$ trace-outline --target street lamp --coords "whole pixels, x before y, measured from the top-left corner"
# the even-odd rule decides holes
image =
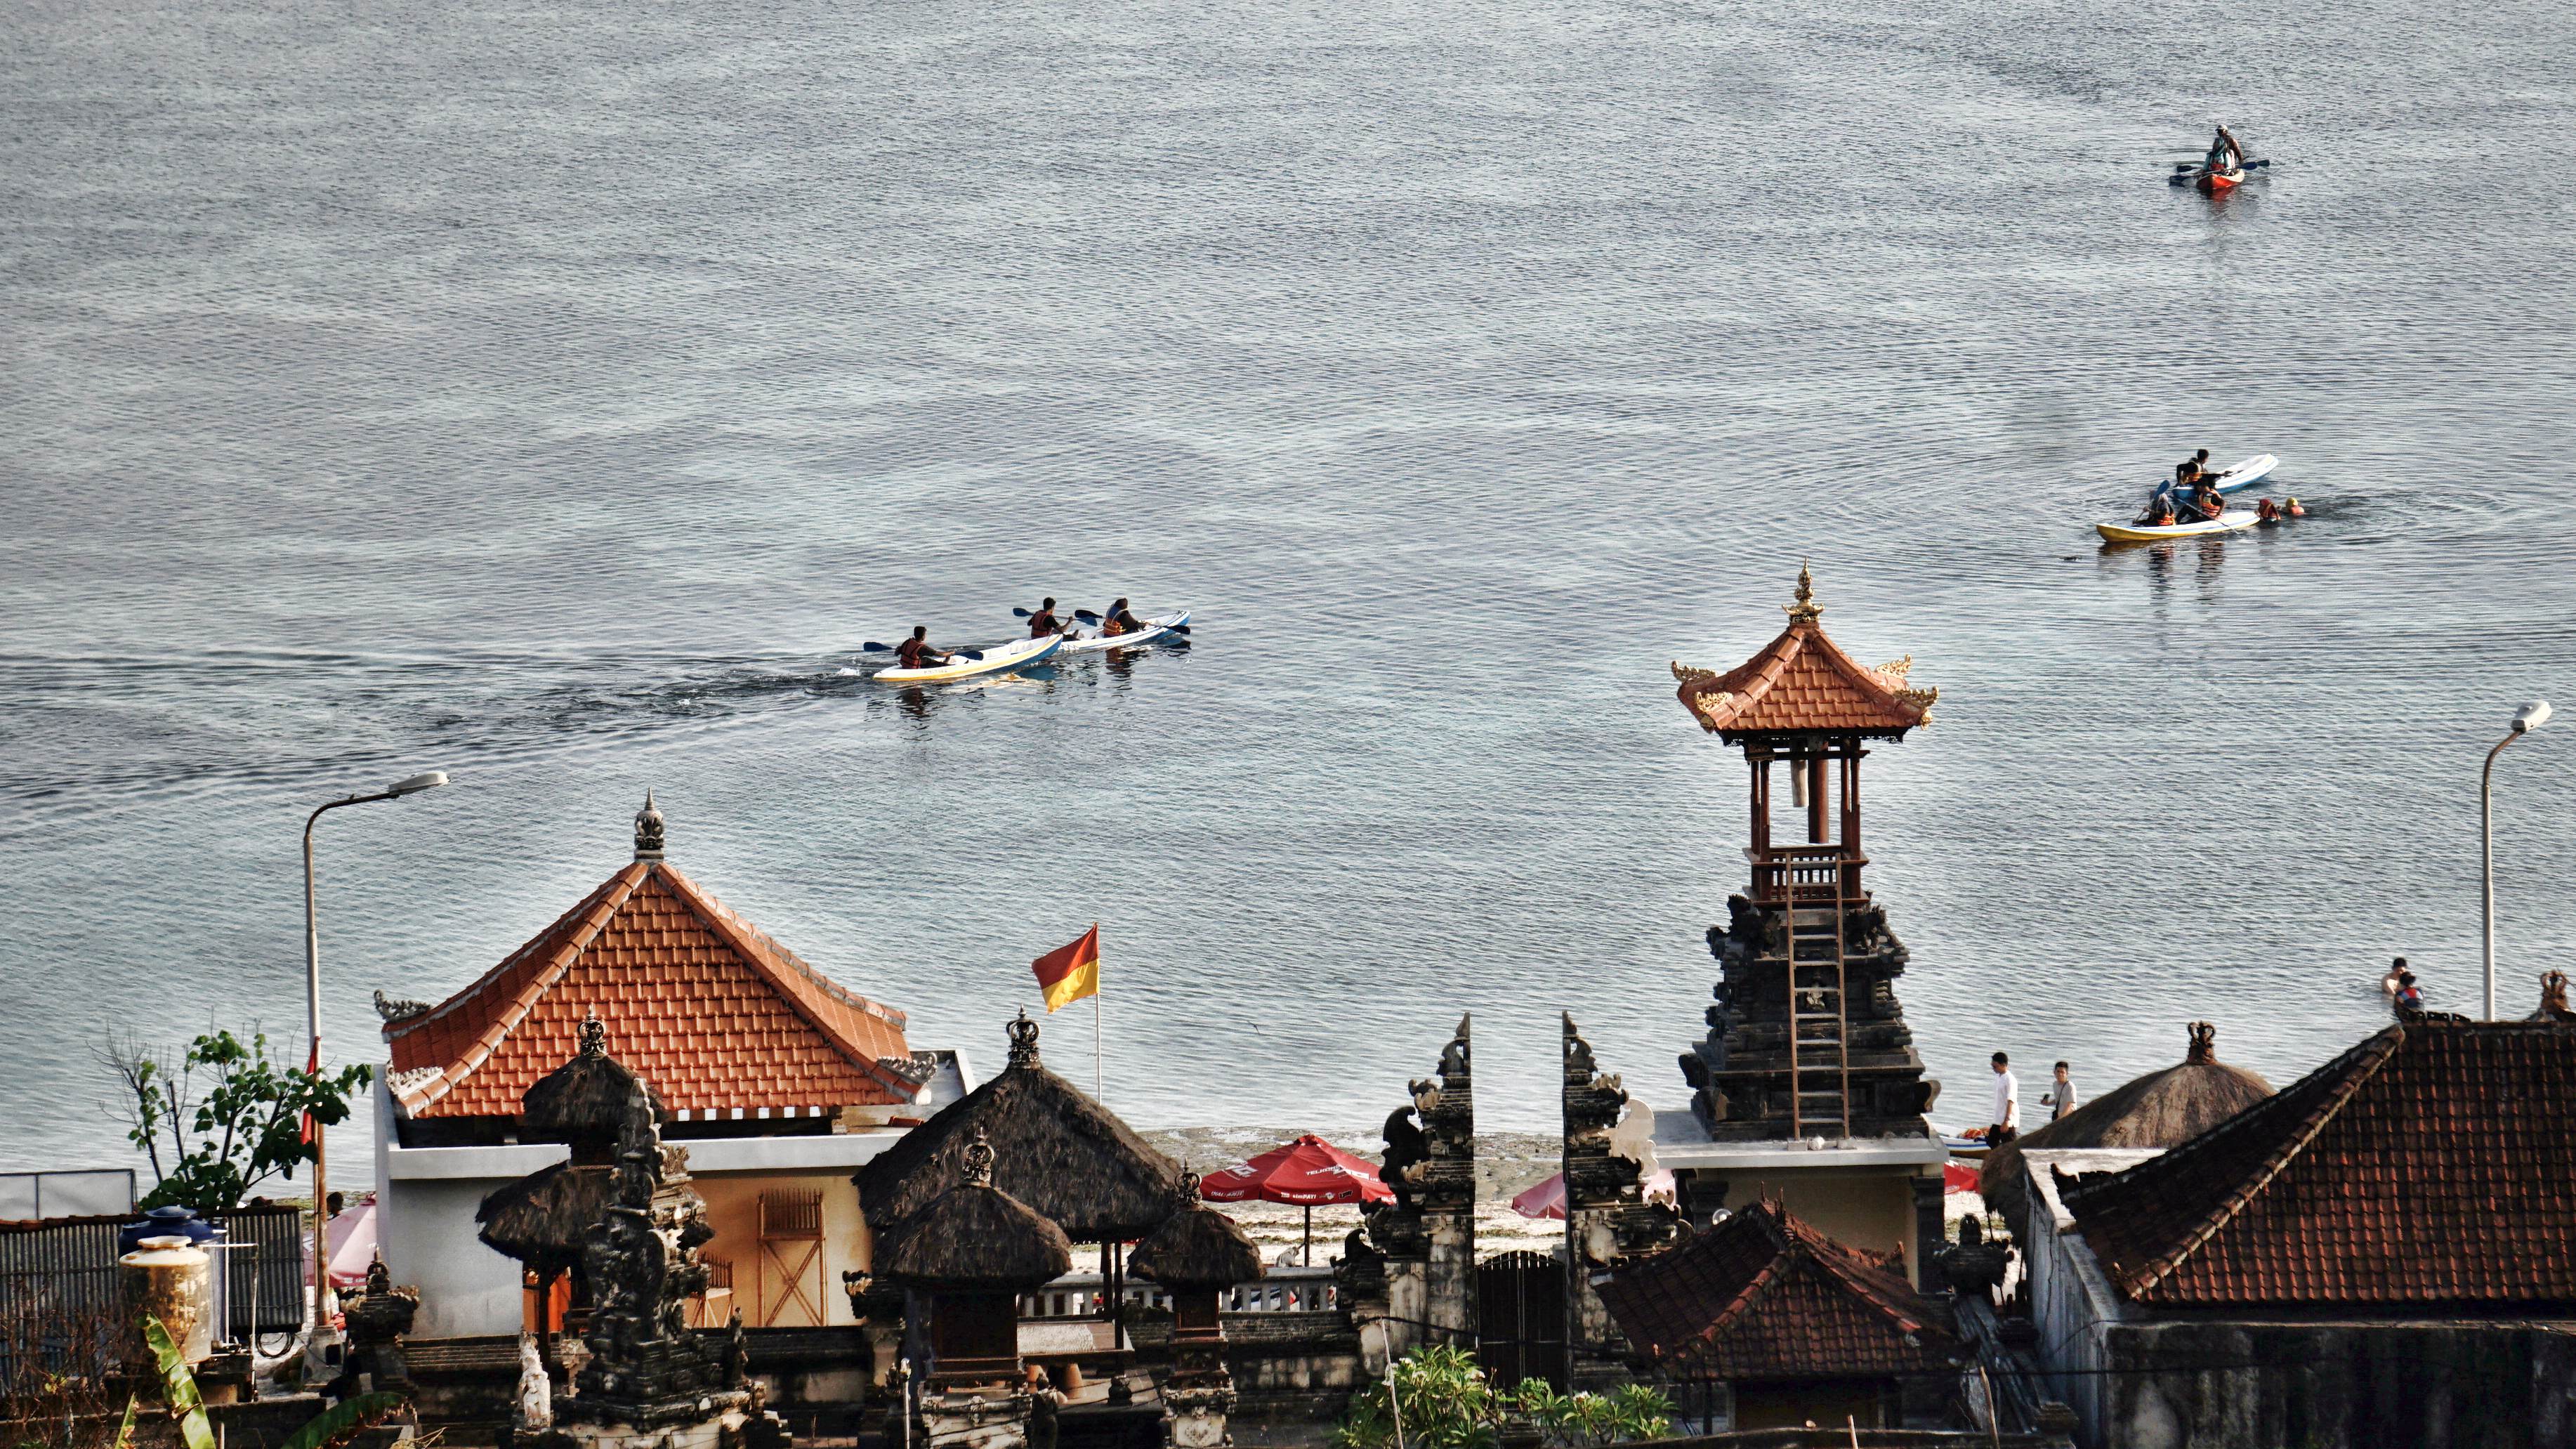
[[[2496,993],[2492,826],[2492,772],[2497,754],[2529,731],[2547,722],[2553,713],[2547,701],[2534,701],[2525,705],[2514,715],[2508,735],[2487,754],[2481,785],[2484,995],[2484,1019],[2496,1019]]]
[[[303,835],[308,1005],[308,1075],[318,1079],[320,1030],[318,952],[313,855],[313,828],[323,814],[336,808],[399,798],[448,784],[446,773],[434,771],[413,775],[376,793],[352,795],[323,804],[310,814]],[[314,1267],[311,1300],[312,1330],[307,1343],[318,1346],[322,1340],[328,1272],[326,1228],[328,1217],[323,1144],[324,1125],[317,1115],[312,1121],[314,1157],[312,1177],[314,1212]]]

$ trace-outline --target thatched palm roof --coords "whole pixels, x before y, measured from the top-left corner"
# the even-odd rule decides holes
[[[874,1261],[877,1275],[911,1287],[1023,1291],[1043,1284],[1071,1270],[1071,1243],[1060,1227],[991,1183],[996,1152],[978,1131],[963,1149],[960,1181],[931,1199],[924,1209],[878,1239]]]
[[[966,1148],[977,1132],[985,1134],[996,1153],[995,1186],[1054,1222],[1074,1241],[1137,1240],[1174,1212],[1181,1168],[1086,1094],[1039,1064],[1036,1044],[1038,1026],[1024,1015],[1010,1025],[1013,1043],[1005,1070],[905,1135],[854,1175],[867,1220],[879,1234],[896,1231],[962,1178]]]
[[[476,1212],[482,1242],[539,1274],[570,1271],[580,1263],[586,1230],[603,1219],[615,1193],[614,1169],[559,1162],[486,1195]]]
[[[2003,1212],[2018,1238],[2027,1236],[2024,1150],[2054,1148],[2159,1148],[2176,1146],[2274,1094],[2272,1086],[2258,1074],[2218,1062],[2214,1056],[2214,1025],[2196,1022],[2189,1025],[2189,1050],[2185,1062],[2135,1079],[1987,1156],[1980,1173],[1979,1190],[1991,1210]]]
[[[639,1109],[649,1112],[656,1122],[668,1121],[669,1113],[650,1084],[606,1052],[604,1025],[594,1016],[581,1023],[579,1051],[561,1066],[529,1087],[521,1099],[520,1129],[523,1140],[584,1141],[614,1140],[631,1114]]]
[[[1168,1288],[1221,1288],[1263,1277],[1265,1268],[1257,1248],[1230,1216],[1196,1200],[1195,1173],[1185,1178],[1188,1200],[1143,1239],[1128,1262],[1138,1276]]]

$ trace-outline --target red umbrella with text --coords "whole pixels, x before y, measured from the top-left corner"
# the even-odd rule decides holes
[[[1320,1137],[1307,1133],[1240,1166],[1224,1169],[1200,1180],[1200,1197],[1210,1202],[1266,1201],[1300,1205],[1306,1208],[1303,1259],[1311,1266],[1312,1208],[1320,1204],[1391,1202],[1394,1192],[1384,1184],[1375,1165],[1339,1149]]]

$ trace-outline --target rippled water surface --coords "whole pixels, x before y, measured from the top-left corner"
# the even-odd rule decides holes
[[[436,999],[475,977],[626,859],[629,813],[652,786],[682,868],[844,983],[910,1011],[916,1040],[996,1059],[1032,955],[1103,922],[1111,1103],[1143,1122],[1374,1122],[1472,1009],[1489,1121],[1553,1120],[1556,1011],[1571,1008],[1643,1098],[1669,1107],[1715,971],[1700,937],[1742,879],[1743,769],[1673,704],[1667,660],[1726,667],[1768,638],[1805,557],[1838,640],[1943,689],[1935,726],[1869,760],[1871,876],[1914,956],[1900,993],[1961,1118],[1990,1049],[2074,1060],[2093,1089],[2179,1058],[2187,1018],[2217,1020],[2222,1054],[2286,1080],[2379,1024],[2375,969],[2396,951],[2424,963],[2434,1005],[2475,1009],[2478,758],[2523,697],[2576,698],[2575,10],[2536,2],[2469,7],[1880,4],[931,5],[54,4],[0,18],[0,1156],[19,1166],[121,1160],[88,1044],[114,1024],[170,1036],[217,1020],[301,1034],[297,828],[322,798],[436,766],[454,789],[328,817],[321,840],[330,1051],[376,1057],[370,989]],[[1196,646],[911,697],[854,674],[865,638],[999,639],[1038,594],[1196,610]],[[2498,837],[2505,999],[2518,1013],[2576,931],[2576,716],[2504,756]],[[2105,552],[2088,531],[2198,445],[2275,453],[2313,520],[2194,547]],[[2160,183],[2218,116],[2279,164],[2223,206]],[[1088,1021],[1049,1035],[1050,1061],[1088,1077]]]

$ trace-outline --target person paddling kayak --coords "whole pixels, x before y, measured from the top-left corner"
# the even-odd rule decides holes
[[[1125,597],[1120,597],[1102,614],[1101,635],[1105,637],[1116,637],[1145,631],[1151,627],[1134,616]]]
[[[1042,600],[1041,609],[1029,615],[1031,638],[1039,638],[1066,632],[1068,626],[1055,614],[1056,601],[1052,596]]]
[[[896,651],[899,668],[914,669],[948,664],[953,656],[932,647],[926,640],[926,626],[916,625],[911,636],[898,645]]]
[[[2243,146],[2222,123],[2216,127],[2215,135],[2205,159],[2205,168],[2214,173],[2241,170],[2246,159]]]

